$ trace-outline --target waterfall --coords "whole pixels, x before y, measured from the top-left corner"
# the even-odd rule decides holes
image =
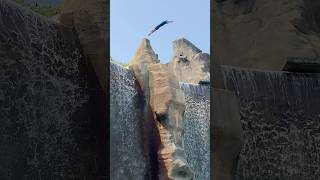
[[[0,157],[0,179],[97,179],[104,163],[105,159],[101,152],[106,143],[105,137],[100,139],[98,134],[103,127],[99,126],[104,119],[99,118],[98,103],[101,98],[99,89],[95,89],[95,96],[91,96],[87,88],[89,84],[85,81],[87,76],[83,61],[80,46],[76,35],[72,30],[19,6],[14,2],[4,0],[0,2],[0,125],[0,140],[1,144]],[[90,83],[95,82],[92,78]]]
[[[110,135],[110,148],[111,180],[128,180],[133,178],[139,180],[144,180],[147,173],[147,160],[143,153],[143,144],[144,144],[142,135],[143,117],[143,103],[141,94],[139,92],[137,85],[137,81],[133,73],[127,69],[113,63],[110,63],[110,118],[111,122]]]
[[[205,98],[210,99],[210,86],[208,85],[193,84],[189,83],[179,82],[180,87],[185,93],[194,95],[195,96],[203,96]]]
[[[186,107],[184,115],[183,136],[183,145],[185,150],[186,156],[187,161],[194,173],[194,179],[201,180],[206,180],[210,179],[210,96],[210,85],[201,85],[184,83],[180,82],[180,88],[185,92]]]
[[[280,72],[268,72],[228,67],[224,67],[223,72],[226,85],[229,90],[234,91],[239,98],[240,102],[240,108],[241,120],[244,136],[244,143],[239,158],[237,170],[237,179],[255,179],[259,177],[266,179],[299,180],[302,179],[307,180],[316,179],[320,179],[320,130],[320,114],[319,110],[320,100],[320,78],[319,74],[311,74]]]

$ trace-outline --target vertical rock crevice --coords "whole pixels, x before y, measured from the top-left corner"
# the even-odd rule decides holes
[[[148,113],[149,109],[154,115],[154,120],[160,135],[160,143],[157,150],[157,154],[158,162],[154,162],[159,167],[158,172],[158,177],[160,180],[173,179],[193,179],[193,173],[186,163],[184,151],[183,151],[181,138],[183,115],[185,107],[184,95],[180,88],[177,79],[166,71],[160,64],[157,56],[152,49],[148,39],[143,39],[141,44],[134,57],[129,65],[129,69],[133,71],[144,93],[145,107],[144,113]]]

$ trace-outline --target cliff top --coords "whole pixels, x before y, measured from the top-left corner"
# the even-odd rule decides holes
[[[137,50],[133,59],[130,61],[129,66],[135,64],[139,63],[140,62],[154,63],[161,62],[158,59],[158,55],[154,52],[150,44],[150,42],[147,38],[143,38],[138,49]]]

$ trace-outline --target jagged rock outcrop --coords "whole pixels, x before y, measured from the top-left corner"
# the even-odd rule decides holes
[[[107,59],[109,59],[108,55],[109,34],[108,24],[109,22],[107,17],[109,14],[109,10],[108,5],[106,0],[65,0],[62,11],[60,15],[60,22],[65,25],[69,26],[75,29],[75,30],[78,35],[83,52],[86,60],[89,65],[92,66],[96,75],[99,80],[101,86],[106,93],[109,90],[107,69],[108,63]]]
[[[158,155],[158,150],[162,147],[161,142],[173,142],[167,137],[172,133],[166,129],[163,125],[154,120],[151,112],[147,112],[147,116],[143,115],[145,110],[151,111],[150,105],[145,108],[144,96],[144,92],[140,90],[139,84],[133,72],[128,69],[112,63],[110,69],[111,75],[111,82],[110,86],[111,90],[111,102],[110,106],[111,130],[111,179],[129,179],[134,176],[137,179],[154,179],[158,178],[158,170],[162,173],[162,179],[168,179],[168,172],[163,163],[158,165]],[[209,152],[209,127],[210,111],[209,85],[199,85],[184,83],[178,83],[185,95],[185,112],[183,116],[183,131],[182,138],[184,151],[186,155],[186,161],[191,168],[194,174],[194,179],[201,180],[208,180],[210,172],[209,169],[210,165],[209,161],[210,157]],[[159,159],[163,162],[171,163],[170,154],[162,154],[170,159]],[[160,134],[163,135],[160,142]],[[119,128],[126,130],[119,131]]]
[[[171,75],[159,63],[156,55],[152,49],[149,40],[143,38],[141,45],[132,61],[129,64],[129,69],[132,69],[138,79],[145,94],[145,103],[150,104],[151,110],[155,116],[155,120],[160,133],[161,145],[158,151],[159,175],[159,179],[192,179],[193,176],[192,172],[186,163],[184,151],[182,145],[182,136],[181,136],[183,124],[182,123],[185,106],[185,103],[183,91],[179,87],[178,82],[173,75]]]
[[[106,108],[107,110],[106,98],[96,77],[92,76],[90,67],[86,66],[82,54],[78,38],[72,29],[54,22],[16,4],[12,1],[0,0],[0,7],[0,128],[0,179],[9,180],[36,179],[97,179],[106,176],[107,164],[106,148],[107,136],[106,124],[107,120]]]
[[[213,36],[214,40],[212,45],[216,56],[219,57],[223,65],[230,65],[234,66],[252,68],[274,70],[281,70],[287,62],[287,58],[293,57],[317,59],[320,55],[320,14],[318,10],[320,6],[319,0],[302,0],[298,1],[280,0],[213,0],[213,14],[212,18],[213,28]]]
[[[200,81],[210,81],[210,54],[204,53],[189,41],[187,39],[181,38],[173,42],[173,47],[174,53],[172,61],[164,66],[168,66],[168,71],[173,73],[180,82],[193,83],[197,83]]]
[[[151,47],[150,42],[148,39],[143,39],[135,55],[131,61],[130,62],[128,67],[133,71],[138,80],[140,85],[147,95],[146,96],[150,95],[149,94],[148,87],[149,87],[148,72],[150,65],[155,64],[160,62],[160,61],[155,53]]]
[[[162,69],[161,64],[157,63],[150,66],[149,71],[150,104],[152,109],[156,116],[161,137],[161,141],[164,146],[159,149],[160,157],[160,163],[164,163],[164,167],[165,166],[168,173],[169,179],[178,179],[183,178],[188,179],[192,179],[193,175],[190,169],[187,164],[182,144],[183,116],[185,108],[185,104],[184,93],[180,88],[177,80],[168,75],[168,72]]]

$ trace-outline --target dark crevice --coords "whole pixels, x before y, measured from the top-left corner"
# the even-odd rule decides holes
[[[82,131],[78,132],[80,136],[82,134],[87,135],[87,138],[81,138],[79,143],[81,143],[80,146],[83,150],[89,147],[93,150],[94,159],[88,159],[91,165],[91,173],[95,174],[93,178],[100,179],[106,179],[107,175],[107,162],[109,162],[109,149],[107,146],[109,140],[109,136],[107,106],[110,103],[107,103],[107,95],[103,90],[100,84],[94,68],[90,61],[90,57],[88,55],[87,58],[82,58],[79,64],[81,76],[83,81],[82,86],[84,93],[88,95],[88,102],[76,113],[78,117],[77,119],[87,119],[87,127],[82,127]],[[85,159],[81,161],[85,163]]]
[[[135,84],[136,88],[137,86],[138,92],[138,97],[140,97],[139,102],[140,100],[139,104],[143,107],[148,106],[147,108],[147,112],[143,112],[143,110],[140,112],[143,113],[143,119],[141,122],[141,130],[144,153],[145,156],[147,160],[148,170],[147,174],[146,175],[146,179],[154,180],[158,180],[159,169],[158,164],[158,153],[157,153],[160,146],[160,135],[158,131],[157,127],[153,118],[153,114],[152,113],[151,108],[147,102],[145,102],[144,93],[138,81],[136,79]]]

